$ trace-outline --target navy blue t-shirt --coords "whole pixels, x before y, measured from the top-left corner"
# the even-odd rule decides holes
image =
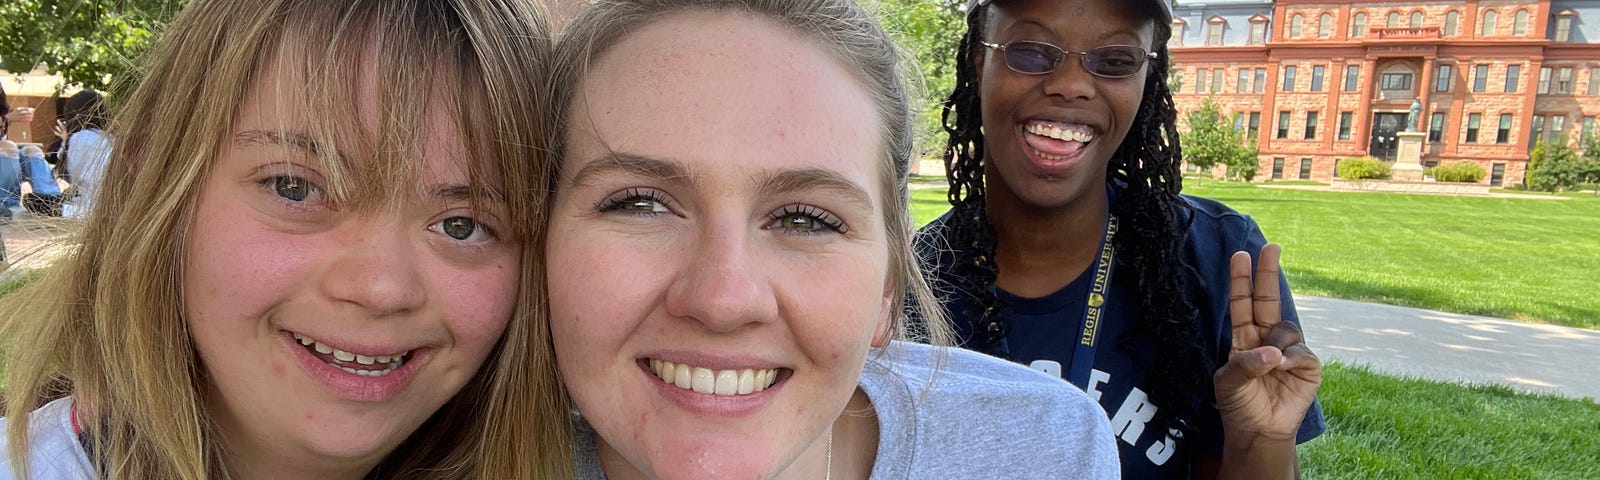
[[[1187,478],[1194,456],[1221,457],[1223,438],[1220,415],[1212,401],[1204,402],[1190,421],[1194,432],[1189,439],[1147,424],[1159,409],[1148,400],[1147,376],[1156,347],[1153,340],[1133,335],[1135,320],[1134,280],[1125,274],[1113,275],[1100,327],[1100,339],[1087,390],[1111,418],[1112,430],[1117,436],[1124,478]],[[1191,304],[1197,309],[1203,359],[1207,372],[1214,372],[1226,362],[1232,341],[1228,309],[1229,260],[1235,251],[1250,251],[1253,257],[1267,243],[1254,220],[1212,200],[1184,196],[1195,214],[1182,255],[1198,272],[1205,285],[1186,285]],[[1039,298],[1022,298],[997,289],[1009,330],[1006,340],[1008,352],[1017,361],[1065,377],[1077,341],[1094,268],[1090,268],[1061,290]],[[954,274],[955,253],[948,250],[948,213],[921,229],[916,243],[924,259],[937,259],[927,277],[935,286],[964,346],[973,344],[975,297],[960,293]],[[1297,442],[1305,442],[1321,434],[1326,428],[1319,402],[1311,405],[1298,433]],[[1298,323],[1298,318],[1286,280],[1280,276],[1283,320]],[[1202,387],[1208,399],[1212,393],[1209,374]]]

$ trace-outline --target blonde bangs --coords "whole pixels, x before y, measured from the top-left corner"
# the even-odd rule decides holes
[[[421,8],[401,2],[361,2],[349,5],[299,9],[281,18],[277,43],[262,50],[257,69],[257,85],[275,90],[279,111],[301,111],[300,132],[280,132],[280,138],[303,138],[309,145],[288,145],[315,152],[319,171],[327,178],[325,188],[343,208],[355,211],[391,207],[393,203],[427,194],[418,190],[428,154],[425,143],[433,134],[459,138],[474,209],[506,204],[506,178],[498,172],[499,157],[480,68],[458,17],[437,2],[421,2]],[[377,111],[364,110],[361,97],[364,87],[373,89]]]

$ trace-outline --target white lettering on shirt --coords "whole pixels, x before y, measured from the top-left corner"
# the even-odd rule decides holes
[[[1132,388],[1129,394],[1110,421],[1113,433],[1131,446],[1136,444],[1146,425],[1156,414],[1157,408],[1147,401],[1147,394],[1138,388]]]

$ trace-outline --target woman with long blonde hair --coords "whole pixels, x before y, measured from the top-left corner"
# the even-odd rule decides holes
[[[0,304],[6,363],[3,477],[151,479],[260,478],[550,478],[570,476],[569,428],[541,313],[541,197],[531,194],[545,184],[543,91],[551,40],[541,7],[531,0],[251,0],[196,0],[179,16],[145,66],[143,79],[111,126],[118,140],[93,212],[56,263]]]

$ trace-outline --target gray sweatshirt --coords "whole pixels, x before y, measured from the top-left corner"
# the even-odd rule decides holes
[[[880,441],[871,479],[880,480],[909,479],[1112,479],[1120,477],[1117,451],[1106,415],[1087,395],[1064,381],[1020,365],[962,349],[942,349],[914,343],[895,342],[883,351],[869,354],[859,385],[872,402],[880,427]],[[578,479],[603,479],[592,430],[583,424],[575,446]]]

